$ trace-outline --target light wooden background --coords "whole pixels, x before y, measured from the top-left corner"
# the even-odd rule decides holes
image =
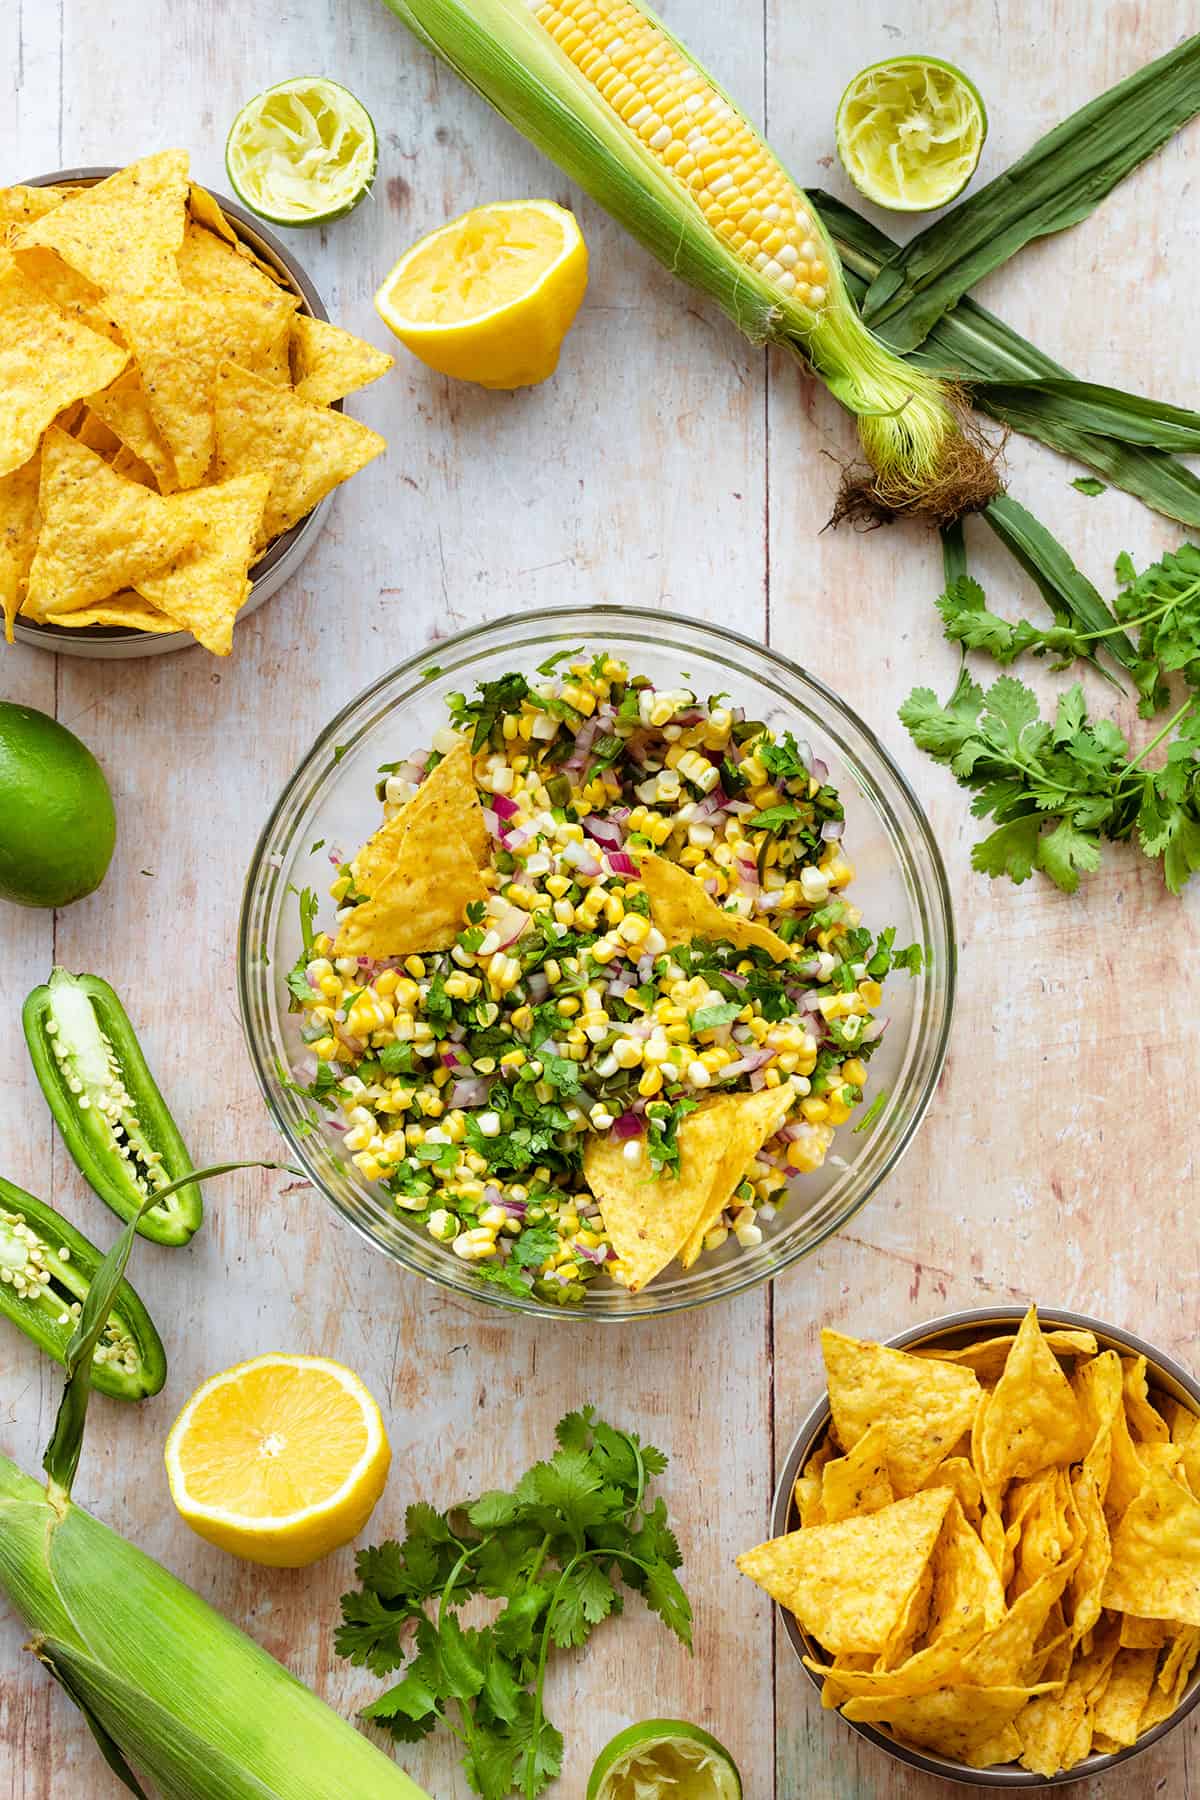
[[[568,1738],[562,1800],[582,1800],[593,1755],[615,1729],[646,1712],[688,1715],[714,1727],[740,1761],[748,1799],[914,1800],[950,1791],[893,1764],[820,1709],[758,1591],[735,1573],[733,1554],[764,1535],[775,1464],[818,1389],[818,1324],[883,1335],[955,1307],[1030,1296],[1100,1313],[1198,1365],[1195,1134],[1199,1087],[1195,902],[1175,903],[1133,854],[1116,853],[1078,899],[972,876],[965,798],[909,745],[894,710],[917,679],[950,686],[957,658],[937,633],[938,554],[917,532],[819,535],[852,433],[831,402],[788,363],[747,347],[707,304],[683,291],[413,43],[377,0],[8,0],[0,9],[0,179],[186,144],[199,179],[223,186],[221,143],[239,104],[267,83],[313,69],[344,81],[369,105],[382,137],[376,196],[328,232],[294,237],[335,318],[382,343],[369,295],[415,236],[481,200],[546,193],[578,208],[593,256],[590,292],[552,383],[511,397],[450,385],[408,359],[351,407],[390,438],[391,450],[342,492],[320,545],[291,585],[239,629],[234,653],[103,665],[16,649],[0,656],[0,692],[51,711],[85,738],[107,766],[121,819],[117,856],[103,891],[58,917],[0,907],[0,1168],[106,1240],[113,1220],[78,1180],[52,1130],[19,1036],[20,1001],[53,961],[104,973],[121,991],[198,1160],[277,1151],[243,1052],[233,984],[241,874],[275,793],[325,720],[380,671],[442,634],[528,606],[607,599],[676,608],[761,633],[839,690],[891,746],[929,807],[952,874],[962,955],[959,1009],[945,1079],[914,1150],[851,1230],[776,1285],[693,1316],[614,1333],[526,1324],[469,1311],[395,1271],[286,1178],[243,1176],[210,1191],[209,1224],[188,1252],[139,1246],[133,1275],[164,1329],[172,1364],[166,1393],[140,1411],[98,1401],[77,1495],[195,1585],[349,1715],[372,1687],[333,1659],[331,1640],[350,1553],[305,1574],[269,1574],[235,1563],[191,1536],[171,1509],[159,1454],[170,1419],[200,1377],[272,1347],[333,1353],[361,1371],[385,1406],[396,1463],[373,1530],[386,1535],[415,1496],[446,1505],[467,1489],[506,1483],[546,1449],[561,1410],[592,1399],[666,1447],[699,1649],[691,1660],[637,1606],[555,1674],[550,1709]],[[932,50],[968,68],[992,115],[983,173],[997,172],[1054,121],[1196,26],[1190,0],[885,0],[770,0],[755,6],[675,0],[669,18],[760,122],[799,177],[848,191],[831,155],[835,98],[857,68],[902,47]],[[1082,372],[1197,405],[1200,130],[1192,130],[1071,234],[1031,250],[987,283],[986,299],[1046,349]],[[0,1797],[10,1800],[107,1800],[118,1793],[71,1708],[27,1657],[11,1618],[0,1641]],[[1178,535],[1130,500],[1078,496],[1067,464],[1017,441],[1009,456],[1012,489],[1054,525],[1102,587],[1118,550],[1153,554]],[[58,1374],[15,1333],[0,1332],[0,1446],[34,1468],[58,1397]],[[1186,1796],[1198,1741],[1193,1724],[1112,1781],[1107,1795]],[[464,1800],[449,1740],[404,1755],[438,1800]],[[980,546],[994,602],[1036,604]]]

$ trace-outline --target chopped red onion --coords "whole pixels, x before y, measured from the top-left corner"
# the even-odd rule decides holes
[[[705,892],[712,898],[717,897],[718,887],[717,879],[713,877],[705,880],[703,884]]]
[[[491,808],[482,808],[482,814],[486,829],[493,838],[503,839],[504,833],[498,814]]]
[[[449,1099],[452,1107],[467,1110],[486,1105],[488,1094],[488,1084],[482,1077],[456,1080],[450,1088]]]
[[[535,835],[534,831],[527,827],[521,827],[507,832],[503,839],[503,846],[510,851],[522,847],[531,841]]]
[[[601,865],[584,845],[572,840],[564,844],[560,852],[561,857],[581,874],[591,877],[598,877],[602,872]]]
[[[619,850],[609,851],[607,856],[610,872],[615,875],[626,877],[637,877],[637,865],[635,861],[628,853]]]
[[[503,793],[493,793],[492,798],[492,808],[501,820],[507,820],[513,817],[520,809],[516,802]]]
[[[750,1076],[750,1086],[752,1091],[756,1092],[761,1091],[765,1085],[766,1079],[766,1074],[764,1070],[756,1070]]]
[[[546,999],[549,993],[549,980],[543,971],[539,969],[525,976],[525,984],[530,998],[535,1004],[539,1004]]]
[[[612,820],[595,815],[589,815],[583,822],[583,831],[606,849],[619,850],[623,842],[622,832]]]
[[[459,1060],[456,1052],[452,1051],[442,1052],[441,1059],[443,1064],[449,1068],[454,1068],[457,1064]]]
[[[742,1058],[726,1065],[721,1069],[719,1077],[722,1081],[746,1073],[756,1073],[772,1060],[775,1053],[770,1050],[753,1050],[746,1053]]]
[[[622,1140],[642,1135],[642,1121],[633,1111],[627,1111],[615,1120],[611,1128],[614,1137]]]
[[[845,826],[845,820],[830,820],[824,821],[820,834],[823,842],[836,842],[842,838]]]
[[[814,758],[810,767],[810,774],[818,783],[823,785],[829,779],[829,771],[828,766],[822,759]]]

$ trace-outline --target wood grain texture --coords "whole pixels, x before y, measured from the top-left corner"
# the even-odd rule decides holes
[[[238,106],[259,87],[312,67],[346,82],[380,126],[380,179],[373,199],[327,232],[291,234],[336,319],[382,343],[369,298],[382,273],[419,233],[485,198],[547,193],[578,208],[592,255],[589,295],[554,382],[512,397],[455,387],[407,360],[350,408],[389,436],[391,451],[342,491],[320,544],[288,587],[239,628],[234,658],[218,665],[201,652],[106,666],[11,649],[0,660],[0,692],[57,713],[106,763],[121,816],[117,860],[101,893],[54,918],[5,908],[0,943],[0,1166],[104,1239],[112,1226],[55,1141],[18,1035],[18,1005],[52,960],[105,973],[122,992],[196,1156],[271,1155],[276,1147],[243,1053],[233,984],[241,873],[277,789],[327,718],[387,665],[462,625],[543,604],[613,600],[677,608],[768,636],[863,711],[919,788],[951,866],[962,957],[960,1002],[948,1068],[929,1120],[903,1166],[849,1230],[768,1292],[630,1333],[520,1325],[455,1303],[395,1272],[286,1177],[236,1176],[210,1194],[208,1226],[186,1252],[139,1245],[134,1278],[167,1331],[171,1370],[165,1395],[140,1411],[98,1401],[79,1497],[182,1575],[348,1714],[371,1688],[333,1659],[331,1637],[350,1554],[296,1576],[243,1568],[190,1536],[171,1509],[159,1458],[167,1424],[199,1379],[238,1357],[275,1347],[326,1351],[357,1367],[385,1405],[396,1463],[372,1533],[398,1528],[406,1502],[508,1481],[544,1450],[559,1412],[588,1399],[610,1404],[672,1453],[670,1492],[698,1616],[694,1660],[635,1609],[554,1675],[549,1708],[569,1738],[562,1800],[582,1800],[592,1755],[631,1714],[678,1713],[711,1723],[738,1756],[748,1799],[929,1800],[950,1790],[887,1761],[826,1714],[731,1557],[765,1529],[774,1469],[819,1386],[816,1332],[823,1319],[879,1334],[960,1305],[1032,1295],[1107,1315],[1199,1365],[1194,1130],[1199,1087],[1193,900],[1171,903],[1151,870],[1118,853],[1078,899],[974,878],[964,797],[908,744],[894,709],[917,679],[949,687],[957,660],[936,632],[937,550],[914,532],[818,535],[854,434],[820,387],[739,340],[411,42],[376,0],[155,1],[11,0],[0,9],[2,179],[186,144],[197,176],[221,188],[223,135]],[[674,0],[670,20],[768,131],[797,176],[848,192],[830,156],[834,99],[855,69],[898,48],[928,48],[965,66],[984,90],[992,123],[981,178],[997,171],[1063,113],[1196,26],[1188,0],[1022,0],[965,7],[953,0],[768,0],[763,9]],[[1194,130],[1123,186],[1097,217],[991,277],[982,297],[1080,373],[1198,404],[1191,293],[1200,254],[1200,135]],[[12,1618],[0,1630],[0,1800],[114,1800],[118,1793],[72,1710],[26,1656]],[[1018,440],[1008,452],[1012,490],[1052,523],[1101,586],[1117,549],[1152,554],[1176,535],[1133,501],[1073,493],[1069,465]],[[15,1333],[0,1335],[0,1447],[34,1468],[58,1394],[57,1377]],[[1193,1725],[1135,1764],[1106,1794],[1186,1796],[1196,1739]],[[404,1759],[438,1800],[466,1800],[448,1745],[437,1742]],[[972,548],[997,603],[1030,602],[977,532]]]

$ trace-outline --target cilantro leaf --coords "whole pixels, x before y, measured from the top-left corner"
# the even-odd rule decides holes
[[[1096,497],[1108,490],[1106,484],[1091,476],[1084,476],[1073,478],[1071,485],[1075,490],[1089,497]]]
[[[782,826],[800,819],[799,809],[793,803],[783,803],[755,814],[748,822],[748,830],[753,831],[765,830],[772,833],[778,831]]]
[[[693,1030],[698,1032],[719,1027],[729,1023],[738,1018],[744,1008],[732,1002],[708,1006],[699,1009],[690,1016]]]
[[[559,1250],[559,1239],[557,1231],[551,1226],[527,1227],[513,1243],[512,1257],[521,1267],[538,1268]]]

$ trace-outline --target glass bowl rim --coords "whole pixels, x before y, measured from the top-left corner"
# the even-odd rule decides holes
[[[957,944],[952,900],[944,862],[925,811],[913,787],[877,734],[824,682],[780,651],[741,632],[667,609],[605,602],[533,609],[482,621],[414,651],[354,695],[319,732],[286,780],[258,836],[245,877],[238,927],[238,1001],[244,1042],[256,1080],[273,1122],[314,1188],[365,1241],[411,1273],[429,1280],[469,1305],[474,1302],[521,1316],[593,1325],[624,1325],[700,1309],[732,1298],[776,1278],[842,1230],[898,1167],[925,1117],[943,1072],[954,1015],[957,983]],[[812,1241],[782,1254],[772,1271],[749,1267],[743,1276],[732,1275],[716,1292],[690,1297],[685,1294],[627,1312],[554,1305],[531,1296],[527,1301],[483,1281],[469,1287],[412,1265],[328,1188],[276,1103],[270,1054],[257,1043],[251,1020],[250,989],[258,971],[249,952],[255,898],[271,859],[271,842],[279,822],[301,790],[313,788],[312,768],[334,743],[347,722],[399,680],[419,675],[429,660],[455,654],[516,624],[524,632],[561,630],[563,621],[593,614],[619,632],[623,624],[655,627],[659,633],[677,627],[767,659],[861,737],[884,767],[911,814],[929,867],[926,879],[907,867],[907,876],[932,895],[935,922],[944,925],[943,941],[937,944],[943,992],[934,1021],[937,1035],[923,1080],[910,1101],[910,1111],[881,1167],[841,1215],[822,1226]],[[893,805],[870,775],[864,781],[874,804],[893,815]],[[910,833],[898,833],[906,844]]]
[[[1074,1768],[1049,1777],[1003,1764],[985,1770],[899,1742],[869,1722],[837,1718],[881,1751],[908,1766],[963,1786],[1035,1790],[1064,1786],[1105,1773],[1155,1745],[1187,1717],[1200,1700],[1200,1668],[1198,1664],[1176,1709],[1132,1744],[1108,1753],[1093,1752]],[[1200,1415],[1200,1381],[1171,1355],[1127,1329],[1085,1313],[1038,1303],[1038,1321],[1049,1326],[1091,1330],[1098,1339],[1145,1357],[1151,1371],[1166,1376],[1185,1392]],[[786,1535],[792,1528],[794,1483],[815,1443],[833,1421],[827,1388],[804,1418],[781,1465],[772,1500],[770,1519],[770,1538]],[[939,1316],[880,1340],[887,1348],[927,1347],[974,1327],[1018,1325],[1029,1307],[1014,1303],[998,1303]],[[772,1601],[773,1610],[806,1677],[820,1694],[823,1682],[802,1660],[820,1646],[783,1605]]]

